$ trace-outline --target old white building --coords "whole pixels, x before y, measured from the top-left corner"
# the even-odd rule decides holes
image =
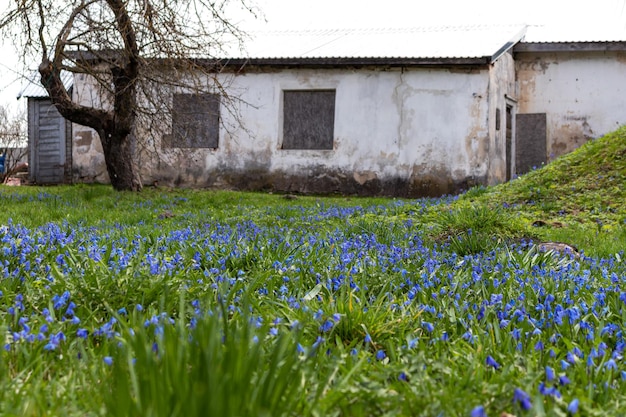
[[[156,130],[135,133],[139,145],[149,141],[151,146],[137,146],[137,159],[145,184],[270,190],[286,192],[413,196],[436,195],[458,192],[474,185],[501,183],[618,127],[625,122],[626,95],[622,91],[626,75],[626,42],[526,42],[526,28],[518,26],[476,26],[416,29],[295,31],[259,33],[244,56],[234,56],[226,61],[226,71],[220,75],[236,100],[229,109],[220,95],[174,92],[164,100],[170,100],[173,109]],[[65,181],[108,181],[97,136],[92,130],[74,124],[63,146],[67,160],[57,162],[66,168]],[[75,77],[73,87],[74,98],[84,104],[95,98],[88,78]]]

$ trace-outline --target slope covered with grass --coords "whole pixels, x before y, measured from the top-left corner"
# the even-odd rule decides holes
[[[471,192],[462,198],[493,206],[497,205],[514,206],[516,210],[534,221],[577,223],[593,223],[610,227],[623,223],[626,216],[626,207],[623,203],[626,199],[626,126],[616,131],[587,143],[575,151],[559,158],[543,167],[520,177],[508,183],[480,191]]]
[[[604,257],[623,251],[623,243],[626,239],[626,207],[623,203],[626,199],[626,126],[587,143],[575,151],[559,158],[542,167],[509,182],[492,187],[473,188],[443,209],[456,213],[459,218],[467,217],[474,218],[472,212],[486,212],[509,226],[496,228],[488,227],[482,233],[501,241],[508,238],[563,242],[577,247],[588,254]],[[473,223],[487,225],[494,223],[475,218]],[[476,245],[480,249],[485,249],[484,245]]]

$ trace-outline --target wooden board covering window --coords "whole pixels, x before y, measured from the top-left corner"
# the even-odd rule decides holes
[[[184,148],[217,148],[219,143],[219,118],[220,102],[219,95],[215,94],[174,94],[173,98],[172,117],[172,134],[165,147]]]
[[[309,149],[332,150],[334,141],[335,90],[297,90],[293,91],[284,91],[284,116],[282,149]]]

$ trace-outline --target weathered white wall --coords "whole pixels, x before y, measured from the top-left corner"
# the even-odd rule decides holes
[[[592,138],[596,138],[613,130],[626,122],[626,53],[622,52],[525,52],[516,54],[517,75],[520,89],[519,106],[519,113],[547,113],[547,158],[551,159],[571,151]]]
[[[144,182],[150,183],[247,188],[308,192],[342,192],[367,194],[432,195],[454,192],[463,187],[487,181],[489,163],[488,98],[489,80],[488,69],[472,70],[423,69],[362,70],[329,69],[323,70],[299,69],[270,72],[249,72],[234,78],[229,90],[238,92],[241,101],[236,104],[237,118],[222,108],[223,123],[218,150],[162,149],[158,160],[151,154],[143,154]],[[336,89],[334,150],[282,150],[282,92],[287,89]]]
[[[76,124],[72,124],[72,176],[74,182],[88,182],[109,183],[109,178],[105,164],[102,146],[99,138],[96,132],[92,129]],[[79,74],[75,76],[73,90],[73,100],[80,104],[90,106],[97,106],[101,105],[97,86],[93,81],[93,79],[85,75]]]
[[[512,139],[511,158],[507,161],[506,152],[506,134],[507,126],[506,113],[507,105],[512,106],[513,117],[512,124],[515,119],[514,115],[517,110],[517,95],[515,77],[515,63],[510,53],[506,53],[492,64],[490,72],[489,105],[488,119],[484,124],[488,124],[490,143],[487,161],[488,165],[488,184],[492,185],[507,181],[507,164],[510,168],[510,172],[514,172],[515,141]],[[496,113],[498,109],[500,113],[500,125],[498,130],[496,126]],[[515,125],[510,128],[515,132]]]
[[[229,109],[223,103],[221,111],[222,124],[218,149],[169,149],[161,147],[160,138],[171,133],[170,118],[165,114],[161,128],[137,133],[138,142],[150,140],[149,147],[139,146],[140,154],[139,162],[144,183],[149,184],[256,189],[272,189],[280,191],[317,193],[334,192],[415,196],[452,193],[476,184],[496,183],[504,180],[505,155],[500,132],[495,132],[495,108],[500,106],[504,118],[504,98],[514,85],[512,58],[507,55],[490,68],[478,68],[330,69],[248,70],[244,75],[224,75],[229,93],[238,98]],[[334,150],[282,150],[282,92],[289,89],[336,89]],[[108,181],[98,136],[90,129],[75,125],[73,154],[75,181]],[[84,104],[96,99],[88,78],[75,81],[75,99]],[[162,99],[172,101],[171,95]]]

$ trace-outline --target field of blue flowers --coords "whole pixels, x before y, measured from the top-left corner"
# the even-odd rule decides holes
[[[498,416],[504,413],[518,416],[617,415],[626,411],[626,376],[624,326],[626,319],[626,266],[621,252],[604,257],[544,252],[527,239],[504,242],[487,251],[460,255],[448,239],[432,239],[432,215],[450,200],[349,200],[338,203],[316,199],[283,200],[278,196],[248,196],[243,200],[233,194],[177,193],[174,197],[155,191],[148,195],[98,198],[102,188],[69,190],[22,194],[0,190],[1,203],[39,209],[40,220],[13,217],[0,226],[0,326],[5,335],[0,356],[0,407],[3,415],[162,416],[217,415],[326,416],[435,415]],[[46,220],[46,211],[55,217],[69,211],[82,220]],[[211,201],[225,196],[229,200],[218,207]]]

